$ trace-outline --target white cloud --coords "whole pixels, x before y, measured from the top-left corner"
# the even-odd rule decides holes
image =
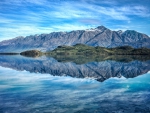
[[[139,5],[137,6],[128,6],[124,7],[123,5],[123,7],[119,7],[117,10],[121,12],[126,15],[134,15],[142,17],[149,17],[150,16],[149,11],[147,8]]]
[[[25,0],[25,2],[35,4],[40,5],[44,5],[50,3],[46,0]]]
[[[12,19],[8,19],[6,18],[0,17],[0,23],[5,24],[13,23],[14,21]]]
[[[80,19],[78,20],[82,23],[89,24],[100,24],[101,23],[100,20],[96,19],[86,18],[82,19]]]
[[[2,39],[1,37],[0,39],[1,41],[3,40],[10,39],[20,36],[24,36],[25,38],[25,36],[38,34],[47,33],[62,31],[80,30],[83,30],[89,28],[96,27],[94,26],[87,26],[75,25],[65,24],[61,25],[57,25],[45,27],[41,27],[34,25],[35,26],[31,25],[22,24],[22,25],[17,26],[19,25],[17,25],[12,27],[8,27],[0,28],[0,31],[4,34],[1,34]]]
[[[51,27],[55,30],[56,29],[58,29],[58,31],[65,31],[78,30],[83,30],[89,28],[96,27],[94,26],[89,26],[91,25],[87,26],[77,25],[63,24],[64,25],[59,25]]]
[[[3,37],[1,38],[0,38],[1,42],[3,40],[14,38],[18,36],[26,36],[31,35],[44,33],[48,33],[52,32],[52,29],[50,28],[41,27],[35,26],[29,25],[31,26],[24,25],[22,26],[18,26],[6,28],[7,27],[3,28],[0,28],[0,30],[3,34],[2,33],[0,37]]]
[[[150,15],[149,10],[145,7],[141,5],[129,6],[125,6],[123,5],[118,7],[116,1],[112,2],[108,1],[108,0],[100,2],[99,2],[95,0],[91,0],[90,2],[86,0],[81,0],[81,2],[74,2],[72,1],[68,2],[62,1],[58,2],[54,2],[46,0],[29,0],[9,0],[11,1],[0,2],[1,7],[0,8],[0,26],[1,24],[0,31],[0,40],[12,38],[21,35],[25,36],[28,35],[32,34],[49,33],[53,31],[67,31],[81,29],[87,29],[92,27],[96,27],[96,25],[97,25],[109,22],[113,20],[119,20],[124,21],[127,23],[131,23],[132,18],[131,15],[142,17],[149,17]],[[3,9],[7,10],[6,9],[10,11],[15,11],[12,13],[2,13]],[[34,6],[34,10],[33,10],[27,7],[34,5],[41,6],[37,8],[37,7]],[[19,8],[21,13],[15,12],[16,11],[16,7]],[[13,7],[9,7],[12,3]],[[127,29],[127,27],[125,28],[122,27],[122,29]],[[102,5],[102,4],[106,4],[107,6]],[[87,25],[91,25],[92,26],[87,26]]]

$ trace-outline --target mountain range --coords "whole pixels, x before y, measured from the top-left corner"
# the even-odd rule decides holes
[[[113,31],[103,26],[98,26],[97,28],[84,30],[77,30],[69,32],[53,32],[48,34],[32,35],[24,37],[20,36],[13,39],[7,40],[0,42],[0,52],[21,52],[25,50],[36,49],[43,51],[53,50],[59,46],[63,45],[67,45],[69,46],[74,45],[79,43],[84,44],[95,47],[98,46],[110,48],[114,47],[123,46],[130,46],[134,48],[139,48],[143,47],[150,48],[150,37],[145,34],[132,30],[120,31],[122,30],[117,31]]]

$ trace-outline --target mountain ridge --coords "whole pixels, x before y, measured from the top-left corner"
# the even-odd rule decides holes
[[[0,43],[0,52],[20,52],[26,50],[33,49],[37,49],[43,51],[52,50],[62,45],[66,45],[70,46],[79,43],[85,44],[91,46],[98,46],[110,48],[112,47],[125,46],[130,46],[134,48],[139,48],[143,47],[150,48],[150,37],[145,34],[140,33],[134,30],[119,31],[113,31],[103,26],[97,26],[99,27],[83,30],[76,30],[68,32],[52,32],[48,34],[32,35],[24,37],[20,36],[9,40],[5,40],[1,42]]]

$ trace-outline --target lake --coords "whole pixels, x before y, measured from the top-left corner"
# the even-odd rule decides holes
[[[18,55],[1,55],[0,58],[0,113],[150,113],[150,59],[142,60],[138,59],[126,60],[124,57],[123,60],[101,60],[81,61],[85,59],[75,59],[81,62],[78,63],[73,60],[62,60],[50,57],[45,56],[34,58],[26,57]]]

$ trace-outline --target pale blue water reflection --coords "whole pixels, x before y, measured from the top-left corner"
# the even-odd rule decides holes
[[[0,67],[0,112],[3,113],[91,113],[95,112],[96,113],[108,113],[112,112],[117,113],[146,113],[150,112],[150,72],[139,76],[133,79],[132,78],[128,79],[124,78],[125,77],[119,78],[111,78],[103,82],[99,82],[95,80],[90,79],[86,79],[66,77],[52,76],[48,74],[32,73],[25,71],[18,71],[6,68]]]
[[[9,68],[21,71],[25,70],[30,72],[33,73],[52,74],[50,75],[57,76],[66,76],[68,75],[75,78],[93,78],[97,80],[98,81],[102,82],[110,78],[111,77],[119,77],[123,76],[126,78],[133,78],[139,75],[147,73],[150,69],[150,60],[143,60],[145,61],[139,60],[135,60],[127,61],[127,63],[124,57],[125,63],[124,61],[104,60],[98,62],[94,61],[89,62],[82,64],[77,64],[73,62],[69,61],[70,62],[59,62],[53,58],[45,57],[45,56],[38,58],[28,58],[24,57],[17,55],[19,56],[0,56],[0,66]]]

